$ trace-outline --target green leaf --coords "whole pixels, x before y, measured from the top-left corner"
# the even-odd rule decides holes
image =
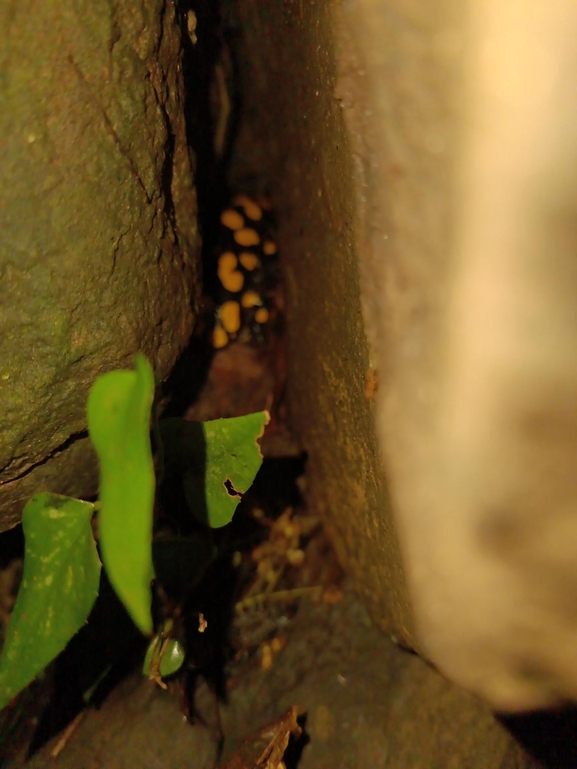
[[[99,535],[103,561],[112,585],[139,629],[146,634],[152,632],[150,583],[154,576],[151,550],[155,479],[149,427],[155,387],[153,370],[144,355],[136,356],[135,371],[121,370],[107,373],[97,379],[89,394],[87,408],[89,434],[97,452],[100,465],[100,490]]]
[[[23,527],[25,538],[25,556],[22,582],[8,627],[5,644],[0,660],[0,709],[4,706],[57,656],[85,622],[97,597],[101,565],[92,533],[91,522],[94,505],[80,500],[48,493],[41,493],[32,498],[25,507],[23,514]]]
[[[245,492],[250,488],[259,469],[263,459],[258,440],[263,435],[265,426],[271,420],[268,412],[264,411],[240,417],[216,420],[203,423],[207,449],[206,470],[206,493],[209,525],[214,528],[222,527],[231,521],[237,506]],[[190,474],[185,474],[184,486],[187,499],[196,492]]]
[[[177,640],[173,638],[164,638],[160,635],[156,635],[152,640],[148,647],[143,665],[143,675],[155,677],[155,673],[159,673],[162,678],[164,678],[174,674],[181,668],[186,656],[183,645]]]
[[[258,442],[269,419],[269,413],[265,411],[244,416],[198,423],[175,419],[163,420],[160,425],[166,459],[167,472],[176,470],[183,474],[183,484],[187,502],[192,511],[201,522],[215,528],[222,527],[231,521],[238,504],[252,483],[262,463],[262,456]]]

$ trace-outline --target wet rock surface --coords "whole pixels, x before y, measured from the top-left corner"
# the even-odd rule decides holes
[[[303,600],[287,631],[288,643],[275,657],[271,670],[261,670],[258,654],[231,670],[227,704],[219,706],[225,740],[223,760],[228,760],[246,737],[296,705],[308,740],[298,761],[287,764],[300,769],[374,769],[378,767],[397,769],[535,769],[539,765],[531,762],[489,710],[474,697],[451,685],[418,657],[399,648],[374,627],[351,589],[345,586],[344,600],[331,606]],[[136,674],[111,694],[99,711],[90,711],[52,765],[61,769],[125,769],[154,769],[165,766],[174,769],[205,769],[212,766],[215,756],[215,698],[204,684],[199,687],[196,704],[208,725],[191,725],[184,720],[175,689],[165,692]],[[47,767],[52,743],[27,764],[28,769]]]
[[[0,14],[0,32],[4,41],[0,128],[2,187],[0,194],[0,343],[2,415],[0,437],[0,531],[19,521],[23,504],[35,491],[48,490],[80,496],[95,493],[97,468],[85,436],[85,402],[90,384],[105,370],[130,366],[136,351],[147,353],[160,379],[166,378],[192,330],[197,292],[196,271],[199,243],[196,227],[196,196],[184,119],[181,33],[172,3],[148,2],[114,3],[103,0],[95,3],[32,2]]]

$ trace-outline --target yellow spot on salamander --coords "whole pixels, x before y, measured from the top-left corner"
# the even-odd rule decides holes
[[[218,263],[218,270],[219,278],[221,273],[226,273],[236,269],[237,265],[237,258],[235,254],[231,251],[227,251],[222,254],[219,258]]]
[[[243,286],[244,282],[244,277],[242,273],[238,271],[234,271],[225,275],[219,276],[222,286],[228,291],[235,293],[241,290]]]
[[[257,323],[262,324],[266,323],[269,317],[269,313],[267,309],[262,307],[256,311],[255,315],[255,319]]]
[[[269,240],[264,243],[263,248],[263,252],[267,255],[273,255],[277,253],[277,246],[275,242],[270,240]]]
[[[239,329],[241,324],[240,311],[240,305],[235,301],[230,300],[224,303],[220,308],[219,313],[219,317],[223,327],[229,334],[235,334]]]
[[[244,282],[244,275],[236,269],[237,265],[237,257],[231,252],[226,252],[220,256],[218,263],[217,272],[220,282],[225,289],[234,293],[242,289]]]
[[[244,210],[247,217],[254,221],[260,221],[262,218],[262,209],[257,203],[245,195],[237,195],[233,201],[233,205],[242,207]]]
[[[241,214],[236,211],[232,209],[226,209],[221,215],[220,220],[222,225],[232,230],[237,230],[244,227],[244,219]]]
[[[249,290],[244,293],[241,299],[241,303],[242,307],[247,308],[251,308],[262,303],[261,297],[257,292]]]
[[[260,240],[258,234],[255,229],[249,228],[243,228],[235,231],[234,236],[235,241],[241,246],[246,247],[254,246],[258,244]]]
[[[260,265],[260,261],[258,257],[254,254],[249,252],[242,252],[239,257],[239,260],[241,264],[246,270],[251,271]]]
[[[218,326],[213,331],[212,340],[213,348],[218,349],[224,348],[228,344],[229,338],[227,332],[222,327]]]

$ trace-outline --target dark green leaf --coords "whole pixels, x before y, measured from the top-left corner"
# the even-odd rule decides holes
[[[168,470],[176,470],[182,473],[184,489],[187,502],[192,511],[201,522],[214,528],[222,527],[231,521],[236,508],[243,495],[251,485],[262,463],[262,456],[258,442],[269,419],[268,412],[259,412],[245,416],[198,423],[175,419],[164,420],[160,425]]]
[[[91,522],[94,506],[90,503],[71,498],[48,493],[40,493],[27,503],[23,513],[23,527],[25,538],[25,556],[22,582],[8,627],[5,644],[0,660],[0,708],[4,706],[60,653],[72,637],[84,624],[97,597],[101,567],[92,533]]]
[[[99,531],[102,556],[111,583],[136,624],[145,634],[152,631],[150,582],[153,577],[153,570],[151,550],[155,479],[149,428],[155,385],[153,371],[146,358],[138,354],[134,371],[123,370],[110,372],[100,377],[94,384],[89,395],[87,409],[89,433],[98,455],[100,466],[100,494]]]

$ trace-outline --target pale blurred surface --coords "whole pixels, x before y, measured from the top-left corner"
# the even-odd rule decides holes
[[[291,412],[295,431],[308,454],[308,502],[322,515],[340,556],[375,620],[432,659],[447,676],[499,708],[521,711],[577,697],[577,406],[577,371],[574,352],[577,335],[577,99],[577,9],[567,0],[498,3],[494,0],[344,0],[334,3],[240,3],[237,12],[242,26],[252,143],[269,162],[272,194],[278,212],[287,292]],[[374,402],[365,400],[366,376],[374,367],[379,370],[377,437],[374,433]],[[362,294],[364,329],[360,318],[359,289]]]

